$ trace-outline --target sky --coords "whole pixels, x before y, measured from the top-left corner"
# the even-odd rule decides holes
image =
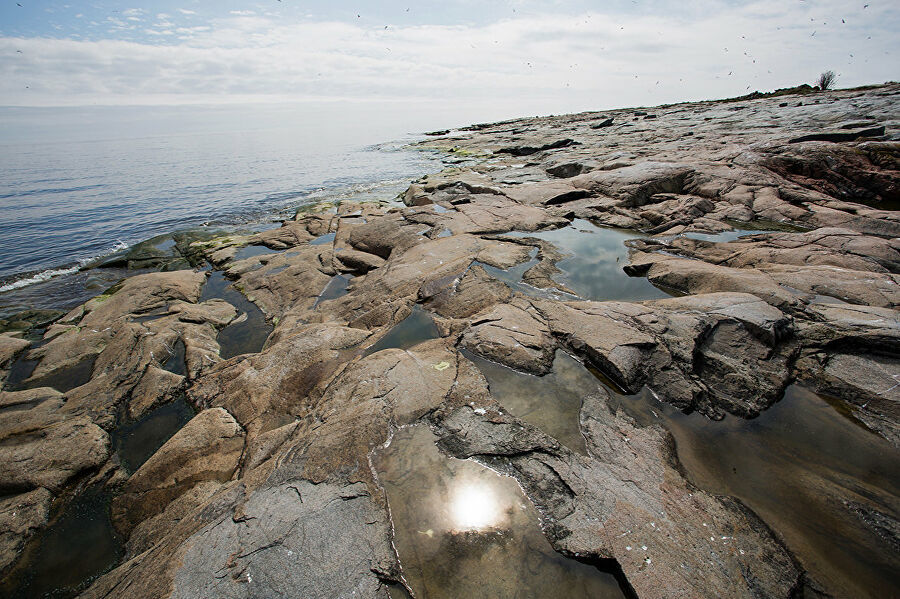
[[[276,0],[241,2],[233,0],[90,1],[0,0],[0,106],[201,105],[295,102],[391,102],[435,107],[457,105],[490,107],[492,114],[530,115],[719,98],[813,82],[822,70],[835,70],[840,88],[900,79],[900,3],[895,0],[750,0],[615,0],[607,3],[572,0],[418,0],[373,2]]]

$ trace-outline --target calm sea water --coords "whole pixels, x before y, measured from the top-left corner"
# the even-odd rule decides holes
[[[61,271],[73,270],[87,261],[161,233],[198,226],[258,222],[293,212],[298,206],[332,197],[392,198],[413,179],[441,167],[436,155],[404,149],[420,132],[441,124],[440,114],[410,116],[399,106],[314,105],[238,107],[14,109],[0,107],[0,306],[5,293]]]

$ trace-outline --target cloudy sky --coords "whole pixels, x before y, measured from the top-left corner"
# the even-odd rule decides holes
[[[75,1],[0,0],[0,106],[69,106],[103,104],[194,104],[333,100],[492,104],[511,114],[536,114],[722,97],[810,82],[823,70],[834,69],[841,87],[900,79],[900,4],[895,0],[615,0],[607,3],[572,0],[415,0],[374,2],[275,0],[240,2],[235,0]]]

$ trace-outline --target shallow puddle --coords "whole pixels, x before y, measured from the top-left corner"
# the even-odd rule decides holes
[[[214,271],[208,278],[201,291],[201,302],[216,298],[222,299],[232,304],[238,311],[238,321],[228,325],[217,334],[217,340],[220,346],[220,356],[225,359],[242,354],[259,352],[263,347],[267,338],[274,328],[271,324],[267,323],[264,315],[260,309],[243,295],[232,287],[222,271]],[[241,318],[243,313],[247,318]]]
[[[759,219],[745,222],[726,219],[724,223],[730,226],[735,230],[716,233],[708,233],[690,232],[681,234],[682,237],[703,241],[718,242],[728,242],[737,240],[743,237],[757,234],[783,232],[805,232],[809,229],[775,221]]]
[[[676,441],[678,455],[691,481],[710,492],[734,495],[761,516],[785,541],[811,575],[837,597],[900,597],[900,556],[896,548],[897,535],[886,532],[891,529],[890,518],[900,519],[900,451],[853,420],[842,414],[825,399],[798,386],[790,386],[783,399],[754,420],[729,417],[718,423],[697,414],[687,415],[654,399],[648,390],[636,396],[612,395],[612,401],[641,423],[661,422],[671,431]],[[878,515],[860,516],[860,505],[890,516],[880,523]]]
[[[131,321],[138,323],[145,323],[160,319],[169,315],[169,310],[167,306],[147,312],[138,316],[132,317]]]
[[[514,479],[504,476],[474,462],[446,457],[435,447],[435,437],[425,425],[398,430],[389,445],[373,455],[373,464],[386,491],[391,511],[395,545],[401,562],[403,577],[417,598],[505,597],[528,598],[625,598],[614,574],[563,556],[554,550],[541,532],[538,514]]]
[[[31,376],[40,361],[36,359],[29,359],[30,348],[28,348],[19,354],[16,358],[10,365],[9,372],[3,387],[4,390],[12,391],[22,389],[22,383]]]
[[[243,260],[248,258],[277,253],[280,252],[261,245],[248,245],[237,250],[237,251],[233,259],[235,261]]]
[[[551,372],[543,376],[537,376],[520,372],[485,359],[466,350],[460,351],[479,368],[487,380],[491,394],[511,414],[539,428],[572,450],[583,454],[587,453],[584,439],[581,433],[579,416],[584,396],[597,391],[599,382],[581,363],[564,352],[557,351]]]
[[[553,243],[559,250],[568,255],[555,265],[561,271],[556,280],[575,292],[583,299],[603,301],[609,300],[636,301],[666,298],[671,295],[654,286],[645,277],[630,277],[622,269],[628,262],[628,249],[623,242],[642,236],[631,232],[598,227],[583,219],[577,219],[569,226],[554,230],[529,233],[510,233],[516,237],[534,237]]]
[[[761,233],[766,233],[770,231],[758,230],[735,230],[731,231],[725,231],[717,233],[710,233],[690,232],[682,234],[681,236],[690,239],[696,240],[721,243],[734,241],[746,236]]]
[[[29,379],[40,361],[28,359],[29,350],[17,357],[11,366],[4,389],[14,391],[44,387],[51,387],[63,393],[87,383],[91,377],[97,356],[92,355],[71,366],[62,368],[36,379]]]
[[[339,274],[332,277],[332,278],[318,297],[313,307],[317,306],[324,301],[335,299],[345,296],[348,292],[348,287],[350,280],[350,276]]]
[[[163,364],[163,369],[175,374],[183,376],[187,374],[186,357],[186,347],[183,340],[179,339],[173,344],[172,352]]]
[[[119,425],[112,435],[113,446],[118,454],[122,464],[128,472],[134,472],[170,438],[176,433],[195,415],[194,411],[182,396],[170,402],[152,410],[136,421]]]
[[[395,326],[377,342],[366,350],[363,355],[367,356],[382,350],[391,348],[408,349],[420,343],[440,336],[432,317],[419,306],[415,305],[412,310],[411,314]]]
[[[328,233],[315,238],[308,243],[311,245],[323,245],[328,243],[332,243],[335,237],[336,233]]]
[[[30,540],[22,557],[12,571],[0,583],[0,595],[9,599],[30,599],[40,597],[52,597],[56,599],[66,599],[74,596],[96,577],[112,568],[123,556],[122,544],[115,532],[109,518],[110,495],[99,486],[93,486],[72,500],[45,530]]]

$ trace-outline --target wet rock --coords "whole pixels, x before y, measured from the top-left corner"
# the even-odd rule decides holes
[[[200,482],[183,493],[165,506],[163,510],[139,523],[131,532],[126,545],[127,554],[125,559],[130,559],[151,549],[165,539],[173,527],[215,497],[222,487],[221,483],[213,480]]]
[[[65,311],[55,310],[24,310],[0,319],[0,333],[20,331],[25,331],[35,328],[45,328],[60,317],[64,315]]]
[[[131,270],[148,269],[171,271],[176,270],[190,268],[190,263],[181,253],[172,234],[163,234],[135,244],[123,252],[119,252],[99,262],[96,266],[100,268],[121,267]]]
[[[174,500],[201,482],[208,481],[224,482],[229,480],[237,468],[244,444],[244,431],[229,413],[221,408],[212,408],[197,415],[183,428],[171,438],[129,478],[122,491],[112,502],[112,515],[114,524],[120,532],[127,535],[141,522],[161,512]]]
[[[47,489],[40,487],[30,492],[12,496],[0,500],[0,572],[4,571],[9,566],[17,559],[29,538],[45,526],[48,522],[53,495]]]

